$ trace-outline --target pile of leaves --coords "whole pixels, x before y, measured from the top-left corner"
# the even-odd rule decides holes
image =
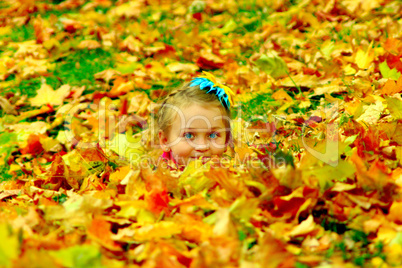
[[[0,241],[0,267],[329,267],[389,267],[402,265],[401,193],[402,181],[402,41],[401,6],[399,1],[380,0],[356,1],[275,0],[233,1],[79,0],[52,1],[8,0],[0,2]],[[183,172],[169,171],[158,161],[161,152],[156,143],[154,120],[159,101],[174,88],[191,79],[203,70],[210,71],[236,92],[233,123],[234,147],[224,161],[192,162]]]

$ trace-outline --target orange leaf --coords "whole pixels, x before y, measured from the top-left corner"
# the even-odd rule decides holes
[[[111,225],[110,223],[102,219],[93,219],[91,224],[88,229],[88,233],[91,237],[93,239],[103,246],[111,250],[115,251],[119,251],[123,250],[118,246],[118,244],[112,240]]]
[[[388,216],[387,215],[388,220],[392,221],[398,224],[402,224],[402,212],[401,214],[402,208],[402,202],[398,202],[394,201],[390,208],[390,210]]]
[[[276,239],[267,231],[264,236],[260,241],[260,247],[258,253],[257,260],[261,263],[261,267],[273,268],[276,267],[294,267],[295,263],[295,259],[293,255],[286,250],[284,243]]]
[[[90,50],[99,48],[101,47],[100,43],[95,40],[85,40],[81,41],[79,45],[76,47],[80,49],[85,49],[85,48]]]
[[[400,51],[402,47],[402,44],[400,40],[393,38],[388,38],[384,44],[383,45],[384,49],[388,51],[393,54],[399,54]]]
[[[120,167],[117,171],[110,175],[109,180],[112,182],[120,183],[127,175],[130,171],[131,170],[130,166],[123,166],[125,167]]]
[[[382,89],[382,94],[387,95],[393,95],[402,91],[402,76],[400,76],[396,83],[393,79],[390,79],[387,81]]]
[[[120,77],[119,77],[114,81],[114,85],[112,89],[107,94],[110,98],[114,98],[128,93],[130,91],[134,89],[134,85],[133,81],[127,81],[127,79]]]
[[[281,89],[280,89],[277,91],[273,94],[272,93],[272,98],[276,100],[283,100],[289,102],[293,101],[293,100],[288,94],[285,90]]]

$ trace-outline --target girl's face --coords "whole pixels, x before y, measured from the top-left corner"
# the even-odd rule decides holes
[[[189,107],[176,109],[176,115],[170,128],[166,132],[160,132],[159,137],[162,148],[170,148],[175,161],[180,165],[186,165],[190,161],[200,157],[209,158],[212,156],[220,156],[226,151],[227,145],[226,143],[228,130],[226,126],[229,125],[229,120],[220,107],[209,107],[196,104],[191,104]],[[225,120],[227,121],[225,125]]]

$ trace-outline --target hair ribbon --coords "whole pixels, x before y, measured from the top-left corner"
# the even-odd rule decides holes
[[[229,110],[231,105],[233,105],[233,98],[235,94],[234,93],[230,88],[220,83],[218,83],[214,75],[210,73],[204,71],[202,76],[193,79],[191,82],[190,86],[199,86],[201,90],[208,90],[207,93],[212,93],[216,95],[221,103],[225,108]]]

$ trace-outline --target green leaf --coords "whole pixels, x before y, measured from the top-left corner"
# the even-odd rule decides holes
[[[265,55],[267,54],[262,55],[259,59],[255,61],[256,66],[261,70],[270,75],[274,78],[277,78],[288,75],[288,69],[286,64],[284,60],[275,53],[271,52],[270,55]]]
[[[242,241],[246,239],[247,237],[247,235],[241,230],[238,231],[239,240]]]
[[[391,242],[389,244],[390,246],[394,244],[401,245],[402,247],[402,233],[400,232],[398,232],[393,240],[391,240]]]
[[[333,166],[326,165],[322,167],[316,167],[310,170],[305,170],[302,176],[307,178],[311,176],[315,176],[318,180],[321,190],[325,190],[329,188],[333,185],[334,181],[343,181],[347,178],[353,175],[355,171],[355,166],[349,162],[341,160],[336,167],[331,167]]]
[[[232,19],[230,20],[225,24],[223,28],[221,28],[221,32],[224,34],[232,32],[236,30],[238,26],[236,22]]]
[[[387,62],[383,61],[379,66],[380,71],[383,78],[389,78],[395,80],[395,81],[398,80],[401,74],[401,73],[396,70],[396,68],[390,69],[387,63]]]
[[[16,141],[17,143],[18,134],[14,133],[5,132],[0,134],[0,166],[5,165],[5,160],[7,160],[8,159],[10,155],[17,146]]]
[[[331,41],[327,41],[329,42],[324,42],[320,50],[321,52],[327,60],[329,60],[331,59],[331,55],[335,48],[335,42]]]
[[[68,248],[56,251],[49,252],[49,254],[58,260],[63,266],[68,267],[80,268],[91,267],[102,267],[101,262],[101,254],[98,248],[94,246],[88,245],[79,245]]]

